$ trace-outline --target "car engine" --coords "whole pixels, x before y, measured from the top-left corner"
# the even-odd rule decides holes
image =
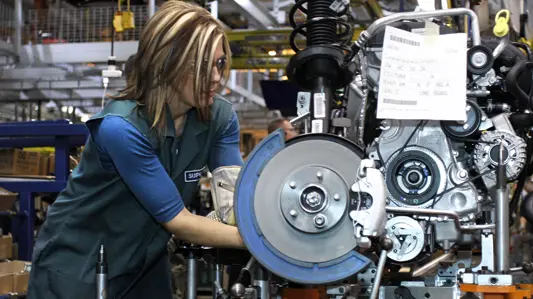
[[[452,211],[457,214],[461,222],[475,224],[489,209],[483,208],[491,203],[490,193],[496,188],[496,169],[499,161],[500,143],[503,143],[504,159],[507,180],[516,181],[525,167],[527,159],[527,146],[520,123],[516,126],[522,131],[517,134],[509,118],[512,112],[518,113],[518,107],[492,96],[501,91],[503,80],[509,74],[491,69],[484,75],[474,75],[467,91],[466,118],[464,122],[414,120],[381,120],[377,126],[376,132],[367,148],[368,156],[377,162],[384,176],[388,192],[387,207],[423,208]],[[468,236],[454,230],[453,224],[446,222],[429,222],[425,219],[417,219],[403,215],[399,216],[388,213],[387,234],[395,244],[388,256],[391,261],[401,263],[414,262],[431,255],[437,247],[448,251],[455,245],[471,244],[473,240]],[[383,36],[383,32],[370,40],[371,47],[360,56],[361,73],[353,84],[348,103],[352,106],[368,105],[377,101],[376,90],[379,94],[380,59]],[[352,130],[349,135],[355,142],[366,144],[362,137],[364,133],[360,127]],[[403,28],[418,29],[424,22],[401,22],[393,24]],[[366,99],[362,98],[363,89],[370,90]],[[514,52],[520,51],[508,43],[505,47],[513,48]],[[360,115],[350,115],[354,119],[360,119]],[[450,28],[444,27],[443,32],[449,32]],[[362,74],[368,74],[363,79]]]
[[[528,274],[533,272],[533,265],[529,262],[514,264],[510,261],[510,225],[519,218],[520,192],[530,172],[532,144],[529,132],[533,126],[531,91],[531,54],[527,45],[511,42],[508,32],[509,11],[501,11],[496,18],[495,37],[481,37],[476,15],[471,10],[462,8],[394,14],[377,20],[352,43],[352,26],[346,17],[350,6],[340,3],[335,11],[330,0],[314,0],[307,3],[307,23],[293,26],[292,46],[296,53],[287,67],[288,78],[302,89],[297,98],[298,117],[292,122],[305,124],[306,133],[285,143],[282,130],[270,134],[249,156],[247,163],[241,170],[235,187],[234,206],[236,223],[257,268],[292,282],[309,285],[328,285],[328,296],[336,298],[484,298],[531,298],[533,291],[522,286],[531,283]],[[381,86],[386,29],[393,28],[424,35],[432,29],[438,35],[457,34],[457,30],[442,23],[442,18],[452,16],[468,16],[472,29],[467,43],[464,112],[464,120],[378,118],[379,94],[386,92]],[[232,287],[231,297],[242,298],[250,286],[238,283]],[[307,48],[299,48],[294,41],[295,34],[307,36]],[[520,215],[531,221],[533,212],[525,202]],[[267,297],[264,286],[255,298]],[[290,12],[302,9],[303,2],[299,1]],[[489,297],[503,293],[518,297]],[[518,191],[509,192],[513,183]],[[436,100],[434,105],[448,105]],[[407,102],[403,109],[410,110]]]

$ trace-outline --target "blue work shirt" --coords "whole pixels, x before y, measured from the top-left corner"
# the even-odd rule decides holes
[[[158,158],[155,149],[145,136],[135,127],[123,118],[118,116],[108,115],[90,133],[99,152],[100,162],[105,169],[111,170],[115,168],[128,187],[141,203],[158,222],[165,223],[170,221],[184,209],[184,204],[181,196],[176,186],[167,173]],[[208,167],[211,171],[222,166],[242,166],[243,162],[240,151],[239,140],[240,136],[238,119],[234,110],[226,127],[210,151],[208,162]]]

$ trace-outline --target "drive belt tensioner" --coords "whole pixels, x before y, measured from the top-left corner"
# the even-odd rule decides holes
[[[355,180],[362,157],[362,152],[350,142],[332,135],[318,134],[309,134],[295,138],[285,145],[282,133],[279,131],[266,137],[249,156],[237,180],[235,196],[235,209],[236,221],[245,244],[253,256],[266,268],[277,275],[295,282],[307,284],[319,284],[338,281],[358,272],[368,265],[369,260],[354,250],[357,244],[354,234],[354,228],[348,214],[350,198],[350,187]]]

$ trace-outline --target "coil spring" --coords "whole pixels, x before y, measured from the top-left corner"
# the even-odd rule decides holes
[[[323,45],[336,45],[341,47],[350,52],[351,52],[350,44],[353,34],[352,26],[341,18],[349,12],[349,4],[341,12],[337,12],[330,8],[332,4],[332,0],[297,0],[295,4],[291,9],[289,13],[289,20],[291,27],[293,27],[289,40],[291,47],[296,53],[302,50],[296,44],[296,35],[299,34],[303,36],[307,39],[306,46]],[[297,25],[295,21],[295,14],[298,10],[307,15],[307,19],[304,23]],[[306,10],[302,5],[306,3],[308,7]]]

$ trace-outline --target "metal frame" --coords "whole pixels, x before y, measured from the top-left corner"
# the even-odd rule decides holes
[[[0,124],[0,148],[9,148],[55,146],[55,180],[39,179],[21,179],[0,177],[0,187],[18,194],[20,208],[14,219],[13,234],[15,240],[19,245],[19,259],[31,262],[33,247],[35,214],[34,193],[54,193],[62,191],[65,187],[69,176],[69,152],[72,147],[84,145],[89,133],[85,125],[81,124],[71,124],[66,120],[55,121],[27,122]]]

